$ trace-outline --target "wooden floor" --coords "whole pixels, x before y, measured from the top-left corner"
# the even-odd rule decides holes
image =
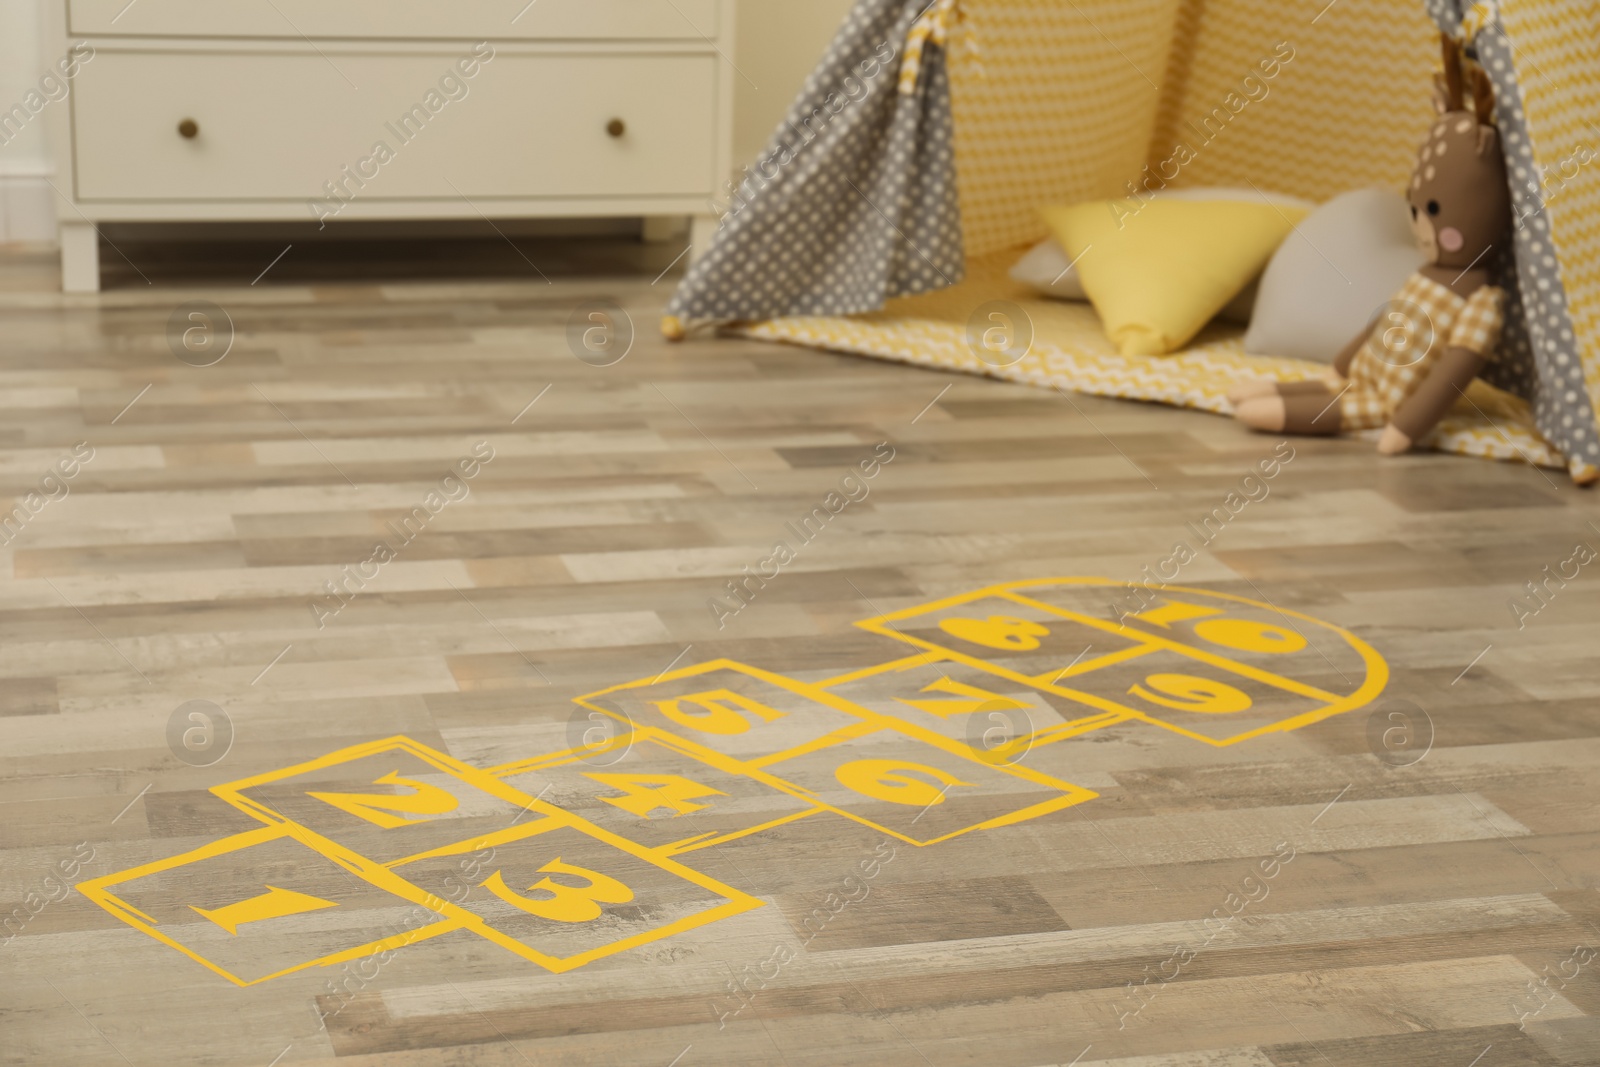
[[[1215,416],[1045,392],[856,358],[729,340],[665,346],[654,329],[680,248],[505,241],[366,249],[256,244],[203,252],[117,242],[104,295],[63,298],[46,251],[0,255],[0,495],[24,510],[0,557],[0,916],[0,1061],[7,1064],[949,1067],[1487,1067],[1600,1064],[1600,560],[1600,497],[1528,467],[1423,455],[1381,461],[1367,444],[1256,437]],[[1175,583],[1118,632],[1116,586],[1043,583],[953,606],[940,601],[997,585],[1079,577],[1129,583],[1149,569]],[[574,346],[599,299],[627,309],[638,336],[621,362]]]

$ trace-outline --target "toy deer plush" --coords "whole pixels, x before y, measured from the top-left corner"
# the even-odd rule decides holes
[[[1291,383],[1245,382],[1229,394],[1238,419],[1257,430],[1321,435],[1384,428],[1377,450],[1386,455],[1403,454],[1432,430],[1495,352],[1503,323],[1504,291],[1489,285],[1488,255],[1510,232],[1510,205],[1507,175],[1498,134],[1492,124],[1493,90],[1485,73],[1474,66],[1469,73],[1473,99],[1469,110],[1460,46],[1444,37],[1444,73],[1438,79],[1435,103],[1439,116],[1423,145],[1408,191],[1414,231],[1430,262],[1413,275],[1370,327],[1352,341],[1336,359],[1329,378]]]

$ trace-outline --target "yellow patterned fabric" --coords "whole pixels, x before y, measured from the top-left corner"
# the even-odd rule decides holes
[[[975,40],[982,62],[965,47],[950,48],[950,73],[960,202],[967,255],[977,257],[1045,236],[1037,207],[1124,195],[1124,183],[1137,173],[1145,158],[1157,110],[1159,79],[1166,64],[1177,0],[963,0],[964,21],[960,33]]]
[[[1576,339],[1584,364],[1584,375],[1592,403],[1600,409],[1600,0],[1499,0],[1499,28],[1493,23],[1482,32],[1506,34],[1511,41],[1533,150],[1544,175],[1544,199]],[[1538,181],[1537,176],[1518,173],[1517,181]]]
[[[1417,134],[1431,120],[1431,81],[1438,51],[1436,30],[1418,4],[1403,0],[1202,0],[963,0],[964,29],[991,59],[980,65],[956,48],[949,59],[961,206],[969,255],[979,256],[1044,236],[1037,207],[1124,195],[1161,186],[1253,186],[1318,201],[1364,186],[1402,187],[1414,165]]]
[[[954,288],[892,302],[884,312],[851,317],[793,317],[745,326],[735,331],[744,336],[829,349],[1093,395],[1155,402],[1225,414],[1232,411],[1225,393],[1242,379],[1302,380],[1326,374],[1325,365],[1307,361],[1245,354],[1239,327],[1212,325],[1185,352],[1162,357],[1124,357],[1106,336],[1089,303],[1037,299],[1005,273],[1022,249],[1014,249],[969,262],[969,280]],[[1564,468],[1564,461],[1536,434],[1527,404],[1480,381],[1420,446],[1453,453]],[[980,359],[967,337],[972,312],[990,301],[1007,301],[1022,309],[1033,330],[1032,345],[1015,363],[1004,353]]]
[[[1256,186],[1321,202],[1343,192],[1368,186],[1402,188],[1414,165],[1418,132],[1433,118],[1431,86],[1438,55],[1438,32],[1417,0],[1247,0],[1184,0],[1176,36],[1185,46],[1174,49],[1166,71],[1160,118],[1148,157],[1154,174],[1182,143],[1195,152],[1193,161],[1179,169],[1174,185]],[[1277,61],[1275,77],[1263,77],[1262,61]]]

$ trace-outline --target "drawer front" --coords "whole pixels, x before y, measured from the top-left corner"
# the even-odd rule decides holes
[[[384,55],[329,52],[220,54],[100,52],[78,75],[72,100],[77,191],[81,200],[305,200],[330,197],[326,182],[361,200],[552,197],[709,196],[714,185],[717,60],[704,55],[513,55],[503,50],[475,68],[466,49],[459,53]],[[186,119],[196,127],[187,138],[179,130]]]
[[[70,33],[77,35],[196,37],[413,39],[448,38],[500,40],[533,39],[700,40],[718,36],[718,0],[297,0],[147,0],[130,4],[125,0],[68,0]]]

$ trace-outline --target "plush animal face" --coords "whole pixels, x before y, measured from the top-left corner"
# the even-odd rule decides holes
[[[1440,114],[1420,152],[1418,165],[1408,190],[1414,228],[1421,250],[1437,265],[1464,270],[1484,257],[1485,251],[1505,236],[1510,217],[1509,187],[1498,134],[1492,127],[1481,125],[1473,112],[1462,110]]]
[[[1491,84],[1481,68],[1470,71],[1471,103],[1466,100],[1468,84],[1459,47],[1447,36],[1443,40],[1444,72],[1438,81],[1435,104],[1439,114],[1419,152],[1418,163],[1408,187],[1414,232],[1423,251],[1435,265],[1463,270],[1485,258],[1486,251],[1504,239],[1510,223],[1510,198],[1507,175],[1498,132],[1493,126],[1494,98]]]

